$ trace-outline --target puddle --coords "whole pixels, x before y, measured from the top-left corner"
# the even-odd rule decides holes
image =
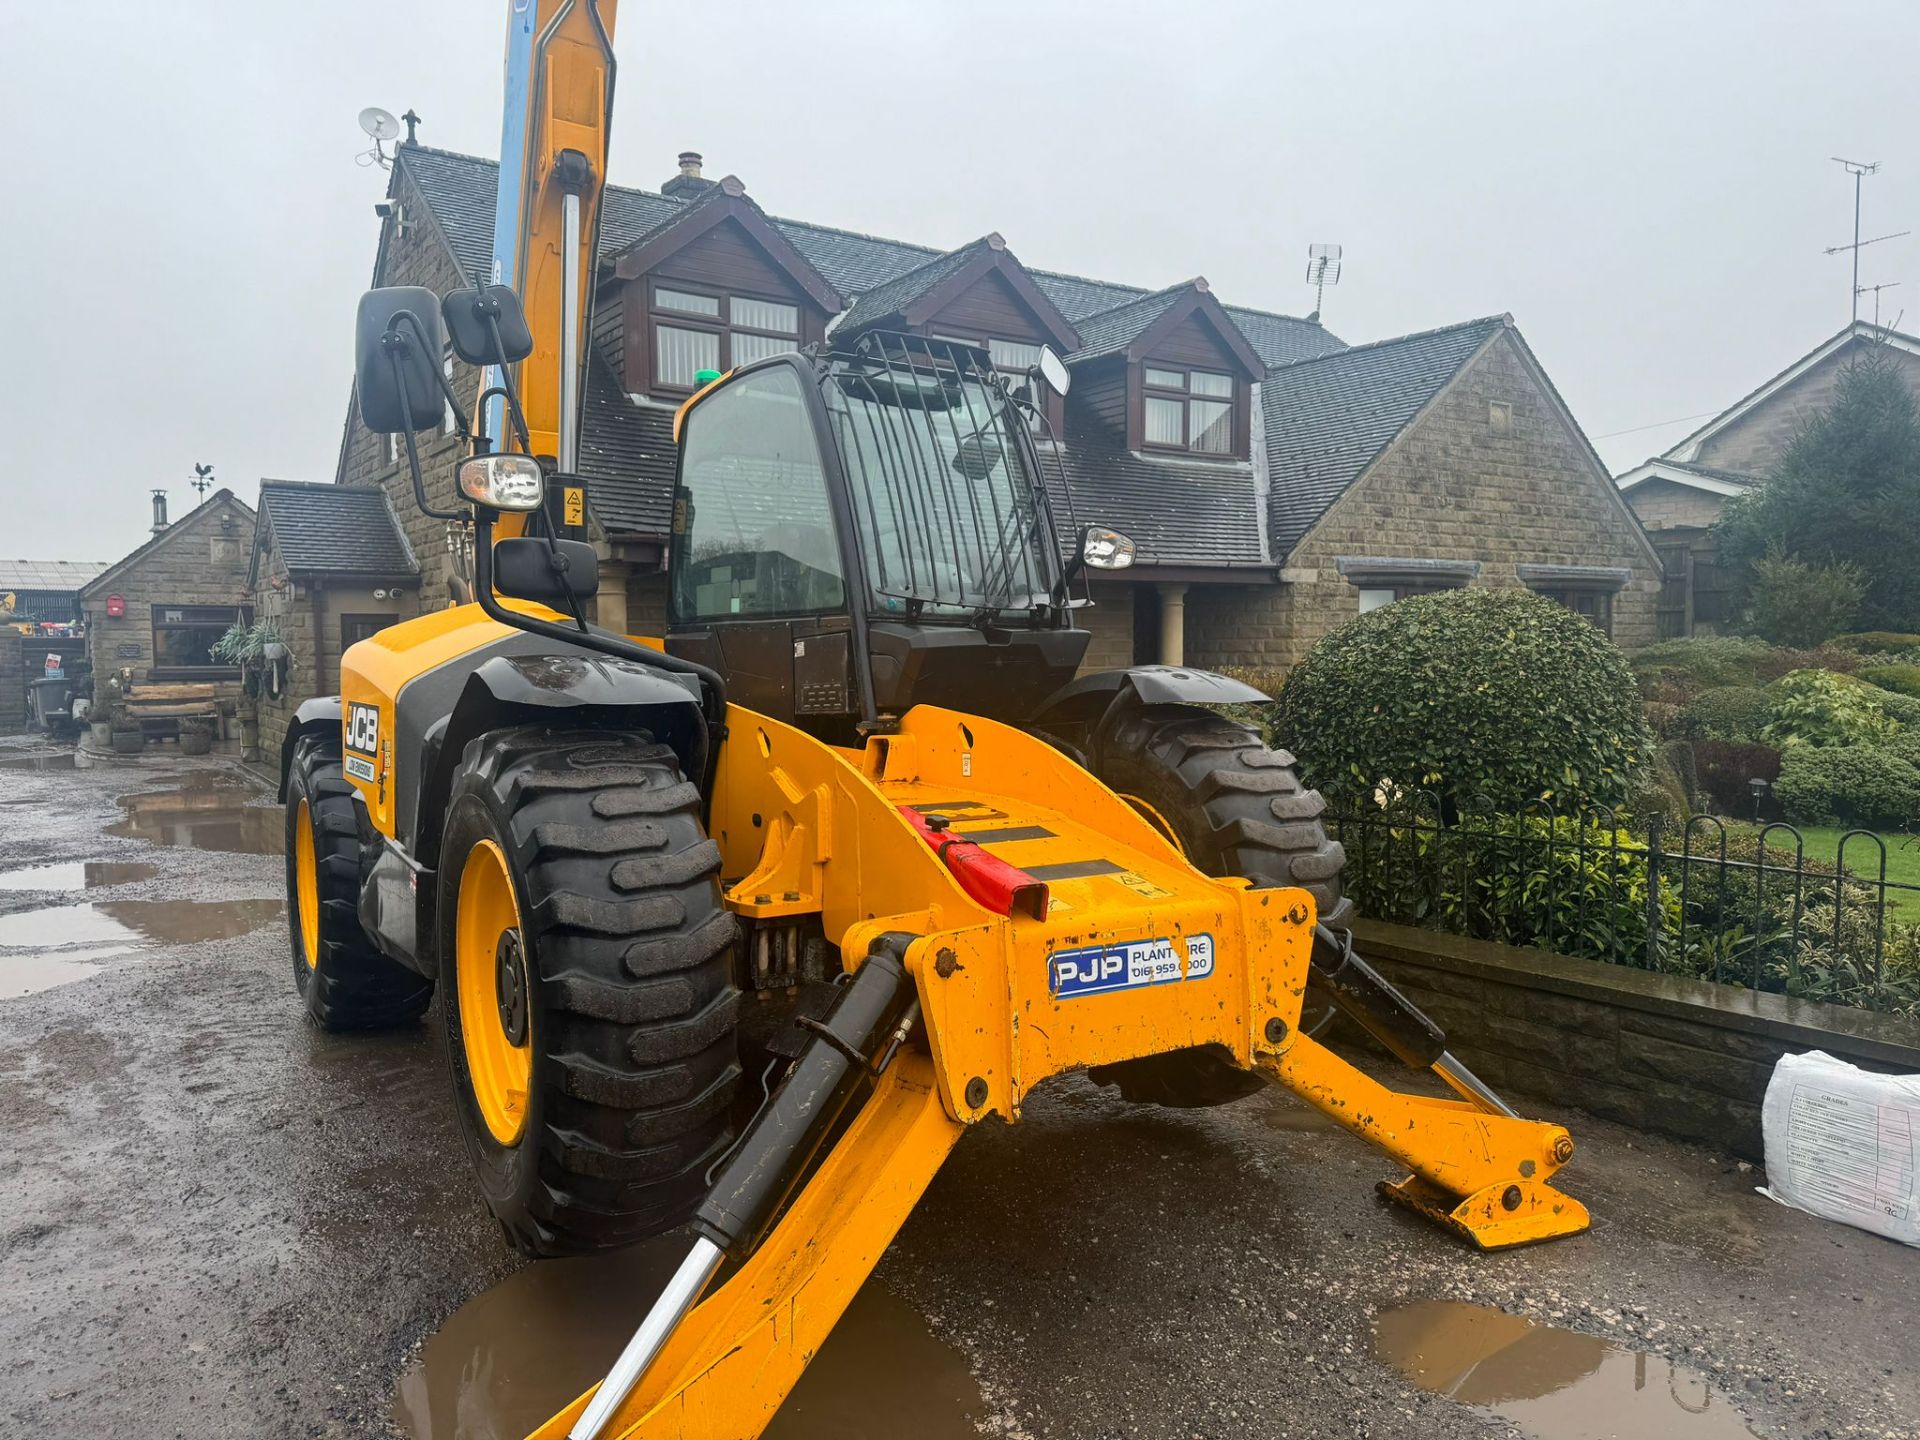
[[[1429,1299],[1381,1313],[1375,1324],[1375,1352],[1421,1388],[1463,1403],[1492,1409],[1540,1440],[1613,1440],[1656,1435],[1664,1440],[1749,1440],[1753,1433],[1727,1398],[1697,1372],[1598,1338],[1535,1323],[1489,1306]]]
[[[536,1262],[460,1308],[429,1341],[402,1377],[392,1412],[397,1427],[415,1440],[521,1440],[603,1375],[684,1253],[685,1237],[669,1236],[608,1255]],[[870,1282],[856,1298],[765,1434],[770,1440],[975,1440],[987,1408],[960,1352],[934,1337],[919,1314],[877,1282]]]
[[[284,842],[284,819],[281,807],[248,805],[256,794],[252,787],[217,774],[193,777],[174,789],[122,796],[118,802],[127,814],[121,822],[108,827],[107,834],[144,840],[152,844],[230,853],[281,854]]]
[[[113,862],[80,862],[76,861],[23,868],[0,873],[0,890],[60,891],[104,888],[147,880],[158,874],[158,867],[150,864]]]
[[[248,900],[207,902],[131,900],[64,905],[0,916],[0,996],[16,997],[91,976],[101,970],[98,961],[150,946],[204,943],[246,934],[280,918],[284,910],[280,900]]]
[[[81,768],[76,751],[68,751],[54,754],[25,756],[0,760],[0,769],[47,771],[67,771]]]

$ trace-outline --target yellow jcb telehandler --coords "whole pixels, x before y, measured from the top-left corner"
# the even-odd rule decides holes
[[[1048,351],[1030,375],[1003,375],[981,349],[919,335],[864,332],[714,376],[679,410],[667,634],[649,641],[607,632],[585,619],[599,575],[575,462],[581,334],[605,144],[580,97],[611,92],[610,5],[539,0],[528,123],[515,288],[376,289],[361,300],[357,344],[357,405],[369,429],[404,437],[419,503],[471,529],[471,601],[392,626],[347,651],[340,695],[302,706],[284,751],[293,971],[311,1017],[331,1029],[391,1024],[421,1016],[436,991],[461,1123],[483,1199],[514,1244],[533,1256],[596,1250],[689,1225],[689,1255],[607,1378],[537,1434],[731,1440],[760,1434],[961,1135],[988,1119],[1014,1123],[1034,1086],[1077,1069],[1143,1103],[1210,1106],[1277,1081],[1411,1171],[1385,1192],[1487,1249],[1579,1232],[1587,1212],[1549,1182],[1574,1148],[1564,1128],[1517,1117],[1448,1054],[1441,1034],[1350,950],[1340,855],[1290,757],[1215,707],[1264,699],[1248,686],[1194,669],[1150,666],[1080,676],[1085,572],[1130,564],[1132,544],[1099,525],[1061,525],[1033,429],[1070,372]],[[413,436],[443,423],[442,344],[491,375],[450,508],[430,506]],[[1438,1070],[1457,1098],[1396,1093],[1319,1043],[1301,1018],[1337,1007],[1414,1068]],[[564,90],[566,125],[541,107]]]

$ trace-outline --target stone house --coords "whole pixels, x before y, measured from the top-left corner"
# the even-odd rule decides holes
[[[1727,500],[1764,482],[1799,427],[1831,402],[1841,372],[1871,348],[1897,365],[1915,394],[1920,396],[1920,338],[1864,322],[1855,321],[1704,423],[1671,449],[1617,476],[1617,483],[1660,551],[1666,580],[1659,611],[1660,635],[1667,637],[1715,632],[1733,617],[1727,611],[1728,582],[1716,562],[1716,549],[1710,532]]]
[[[1026,267],[997,233],[948,251],[767,215],[735,177],[709,181],[692,153],[658,192],[609,187],[603,202],[580,450],[602,557],[601,623],[639,634],[661,633],[673,458],[672,417],[699,372],[875,327],[977,342],[1007,370],[1028,366],[1045,343],[1067,358],[1075,383],[1037,435],[1044,463],[1066,479],[1066,522],[1110,524],[1138,542],[1136,568],[1094,583],[1089,666],[1155,661],[1283,667],[1341,621],[1410,589],[1460,584],[1525,585],[1560,598],[1631,644],[1651,636],[1659,573],[1653,550],[1539,364],[1507,316],[1351,349],[1318,322],[1225,303],[1201,277],[1153,290]],[[403,144],[393,167],[375,266],[375,284],[426,284],[442,292],[490,270],[495,164],[468,156]],[[349,408],[335,480],[347,487],[383,487],[420,568],[421,604],[445,603],[453,577],[446,536],[413,505],[401,447],[365,430]],[[430,499],[450,504],[455,443],[450,428],[424,445]],[[456,393],[476,395],[477,377],[449,358]]]
[[[254,510],[223,487],[178,521],[167,523],[162,509],[156,505],[156,532],[152,538],[81,587],[79,594],[87,632],[88,654],[98,680],[127,671],[135,682],[215,681],[222,701],[239,697],[239,670],[216,662],[208,651],[233,624],[249,619],[253,608],[247,584],[248,544],[255,522]]]
[[[282,665],[268,674],[259,701],[261,742],[266,754],[276,756],[295,709],[307,697],[338,692],[340,658],[348,646],[399,620],[420,614],[421,570],[394,510],[382,488],[264,479],[245,580],[256,619],[273,622],[290,652]]]

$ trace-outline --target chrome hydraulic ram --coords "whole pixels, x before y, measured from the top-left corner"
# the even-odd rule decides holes
[[[1316,925],[1309,983],[1411,1069],[1431,1069],[1464,1098],[1490,1112],[1514,1118],[1516,1113],[1447,1049],[1445,1033],[1354,951],[1350,933],[1336,933],[1326,925]]]
[[[788,1075],[727,1156],[691,1223],[697,1237],[690,1251],[569,1432],[569,1440],[597,1440],[604,1426],[636,1387],[729,1253],[740,1259],[751,1252],[805,1173],[819,1146],[866,1077],[884,1069],[916,1020],[918,1009],[903,957],[915,936],[891,932],[877,939],[824,1020],[806,1024],[812,1036]]]

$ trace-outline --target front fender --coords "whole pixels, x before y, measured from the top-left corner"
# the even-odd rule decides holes
[[[673,749],[684,774],[697,779],[705,772],[706,733],[698,677],[657,669],[636,662],[582,653],[492,656],[468,677],[449,715],[426,729],[420,769],[421,783],[410,829],[411,853],[421,865],[437,864],[439,836],[455,770],[469,742],[488,731],[524,724],[576,725],[629,731],[642,728]]]
[[[1217,705],[1267,702],[1273,698],[1252,686],[1220,674],[1188,666],[1142,665],[1120,670],[1093,672],[1076,678],[1050,696],[1033,719],[1035,724],[1095,723],[1115,705],[1129,698],[1145,705],[1176,704]]]
[[[338,738],[343,734],[343,707],[339,696],[309,698],[297,708],[283,740],[280,754],[278,799],[284,804],[292,757],[299,741],[314,732],[327,732]]]

